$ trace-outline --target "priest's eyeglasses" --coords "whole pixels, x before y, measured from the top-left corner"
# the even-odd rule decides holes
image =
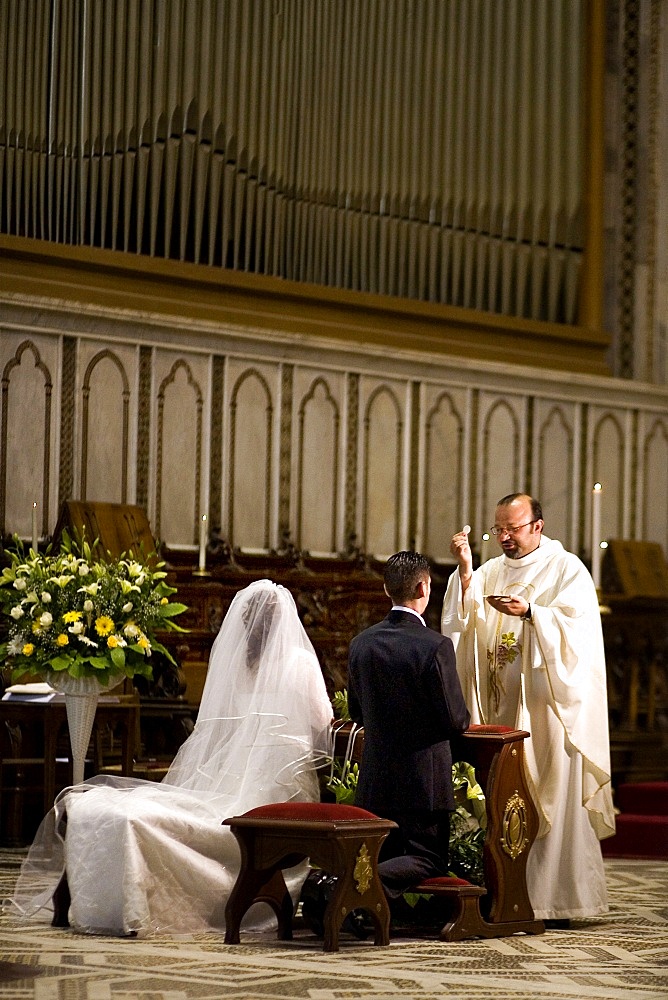
[[[537,518],[518,526],[501,527],[495,524],[490,530],[492,535],[499,536],[504,534],[513,535],[517,533],[523,528],[531,524],[536,523]]]

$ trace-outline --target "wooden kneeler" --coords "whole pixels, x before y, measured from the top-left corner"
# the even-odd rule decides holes
[[[444,877],[425,880],[410,891],[444,897],[451,905],[451,913],[439,934],[442,941],[458,941],[473,937],[498,938],[518,933],[541,934],[545,931],[544,921],[535,919],[526,884],[526,866],[529,853],[538,831],[538,816],[524,776],[524,740],[530,735],[527,731],[501,726],[476,725],[452,741],[454,759],[468,761],[474,764],[477,777],[485,792],[487,813],[487,826],[483,852],[485,890],[462,879]]]
[[[487,925],[480,911],[480,897],[486,895],[486,889],[456,877],[436,877],[422,882],[410,891],[421,894],[428,894],[446,900],[450,906],[450,914],[439,935],[440,940],[450,942],[459,941],[474,937],[495,937],[499,934],[488,933],[489,929],[494,930],[493,925]]]
[[[357,807],[337,804],[287,802],[261,806],[242,815],[226,819],[223,825],[229,825],[240,846],[241,868],[225,909],[225,943],[239,944],[241,919],[254,902],[265,902],[271,906],[278,918],[278,939],[292,940],[293,903],[283,878],[283,870],[294,866],[306,858],[338,879],[324,913],[324,951],[338,951],[340,925],[353,909],[366,909],[375,925],[375,945],[389,945],[390,910],[377,873],[378,854],[383,841],[396,824]]]

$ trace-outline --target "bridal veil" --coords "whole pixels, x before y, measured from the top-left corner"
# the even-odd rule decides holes
[[[238,845],[222,820],[266,803],[291,800],[316,801],[319,795],[317,768],[329,758],[331,709],[320,667],[289,590],[268,580],[255,581],[235,596],[213,645],[195,729],[181,747],[162,783],[101,775],[62,792],[40,828],[22,870],[13,902],[28,916],[48,905],[55,885],[64,868],[71,894],[70,921],[78,930],[117,934],[161,932],[178,933],[224,928],[224,907],[240,867]],[[307,870],[303,865],[286,881],[295,899]]]

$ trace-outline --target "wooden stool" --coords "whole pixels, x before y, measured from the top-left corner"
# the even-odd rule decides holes
[[[375,929],[375,945],[389,945],[390,912],[377,872],[378,854],[383,841],[395,824],[358,807],[336,804],[288,802],[261,806],[242,815],[224,820],[238,841],[241,852],[241,868],[225,909],[226,944],[239,944],[241,919],[254,902],[267,902],[278,917],[278,939],[292,940],[293,905],[283,877],[283,870],[294,866],[306,858],[338,879],[324,913],[324,951],[338,951],[340,925],[350,911],[362,908],[370,913]]]

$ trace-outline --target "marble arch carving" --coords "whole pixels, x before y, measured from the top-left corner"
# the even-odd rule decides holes
[[[297,546],[316,549],[333,553],[337,550],[336,537],[337,508],[339,491],[339,449],[340,417],[338,405],[331,393],[329,384],[324,377],[316,377],[302,400],[298,411],[297,500],[296,522],[297,526]],[[319,503],[323,525],[321,537],[324,543],[314,546],[305,544],[305,509],[309,492],[311,493],[311,503]],[[323,472],[326,476],[331,488],[327,490],[318,488],[317,494],[307,488],[310,476],[317,482]]]
[[[34,360],[34,367],[43,375],[44,409],[42,427],[43,438],[41,478],[42,482],[39,536],[44,537],[49,529],[48,521],[50,486],[50,460],[53,382],[51,374],[47,366],[43,361],[36,345],[31,340],[24,340],[17,348],[15,354],[4,366],[2,377],[2,407],[0,449],[0,534],[4,535],[6,531],[7,477],[10,447],[9,428],[10,392],[13,372],[22,366],[24,354],[31,354]],[[29,454],[29,461],[34,462],[37,457],[33,454]],[[34,411],[34,400],[29,404]]]
[[[401,546],[401,497],[403,449],[403,425],[402,410],[396,395],[385,383],[372,390],[366,405],[364,416],[364,442],[362,460],[364,469],[363,546],[366,552],[389,555]]]
[[[155,514],[155,537],[162,537],[163,503],[163,484],[165,473],[165,448],[171,445],[165,439],[165,406],[168,392],[174,385],[181,371],[185,374],[187,385],[192,391],[195,411],[194,432],[194,446],[193,450],[194,466],[192,477],[193,491],[192,528],[190,541],[196,543],[198,539],[201,492],[203,396],[201,389],[194,376],[191,367],[183,358],[174,362],[168,375],[162,380],[157,395],[158,409]],[[181,409],[180,416],[187,424],[187,416]],[[181,395],[180,405],[186,402]]]
[[[88,495],[88,469],[90,454],[91,426],[90,396],[93,389],[93,378],[96,371],[104,361],[109,360],[117,370],[121,380],[121,426],[120,449],[120,494],[118,501],[125,504],[128,500],[129,416],[130,389],[126,371],[118,355],[109,349],[103,349],[94,355],[88,363],[82,385],[82,420],[81,453],[80,496],[82,500],[91,499]],[[106,422],[106,428],[113,440],[114,422],[112,418]],[[105,415],[109,415],[105,407]],[[107,399],[111,394],[107,393]]]
[[[268,381],[256,367],[245,370],[237,379],[231,392],[230,405],[229,483],[228,538],[232,544],[236,544],[238,516],[249,513],[249,506],[254,508],[253,521],[262,525],[262,536],[251,540],[260,544],[251,547],[270,548],[272,485],[272,471],[273,453],[272,440],[274,405]],[[262,484],[262,489],[253,489],[254,477]]]

